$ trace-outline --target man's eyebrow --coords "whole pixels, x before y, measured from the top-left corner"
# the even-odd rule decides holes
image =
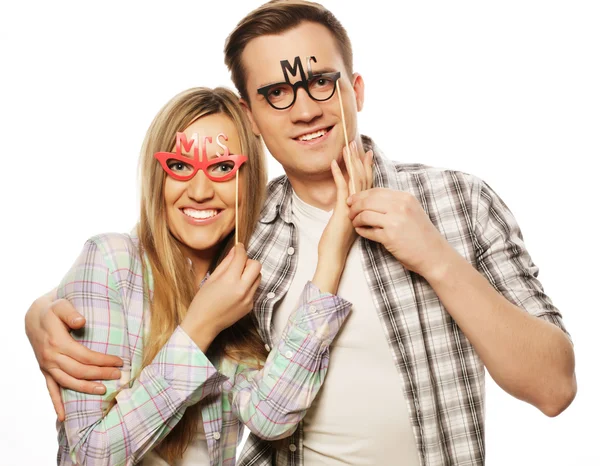
[[[338,71],[337,69],[329,67],[324,67],[316,70],[317,71],[313,70],[313,76],[317,76],[328,73],[334,73]],[[285,81],[275,81],[277,82],[272,82],[264,84],[258,86],[257,89],[259,89],[270,86],[284,84],[289,84]],[[300,81],[300,79],[298,79],[296,82]],[[291,83],[294,84],[294,82]]]
[[[283,81],[273,81],[275,82],[271,82],[264,84],[262,84],[257,87],[257,89],[259,89],[270,86],[281,84],[287,84],[287,82]]]
[[[319,75],[327,73],[334,73],[338,71],[339,70],[329,67],[323,67],[325,68],[320,68],[316,70],[313,69],[313,75]]]

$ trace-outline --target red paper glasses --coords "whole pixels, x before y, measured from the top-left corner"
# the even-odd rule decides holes
[[[163,168],[168,175],[178,181],[187,181],[193,178],[199,170],[202,170],[209,179],[216,182],[223,182],[232,179],[243,163],[247,161],[247,156],[240,154],[230,154],[229,150],[219,139],[228,140],[227,136],[223,133],[219,133],[216,138],[216,144],[224,150],[224,154],[216,154],[216,157],[208,159],[206,148],[206,141],[212,143],[212,137],[204,136],[202,143],[202,161],[199,157],[199,150],[198,137],[197,132],[193,134],[192,138],[189,142],[184,133],[176,132],[176,152],[158,152],[153,155],[160,163]],[[193,150],[193,157],[181,154],[182,146],[184,151],[189,152]]]

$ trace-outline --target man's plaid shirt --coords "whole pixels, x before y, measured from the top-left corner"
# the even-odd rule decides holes
[[[362,263],[376,308],[399,375],[403,382],[405,396],[422,465],[483,465],[485,461],[484,422],[484,366],[472,346],[446,310],[429,284],[420,276],[407,270],[379,244],[360,238]],[[475,177],[458,171],[438,169],[416,164],[398,164],[386,159],[369,138],[363,137],[364,150],[372,148],[375,154],[374,186],[409,192],[416,197],[435,226],[452,246],[488,280],[507,299],[528,313],[549,321],[565,331],[559,312],[545,294],[537,278],[538,272],[526,249],[517,223],[506,205],[486,183]],[[269,347],[273,347],[272,318],[274,307],[286,294],[297,267],[297,233],[292,221],[292,190],[288,179],[284,176],[270,182],[267,200],[249,248],[249,255],[262,263],[263,280],[257,293],[254,307],[262,337]],[[250,435],[238,464],[244,466],[285,465],[303,465],[303,432],[302,423],[291,437],[270,443]]]

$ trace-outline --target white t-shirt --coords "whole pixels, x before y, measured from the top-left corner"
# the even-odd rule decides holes
[[[361,261],[358,239],[351,248],[337,294],[353,304],[352,311],[330,348],[330,363],[325,382],[304,420],[304,464],[308,466],[329,465],[396,465],[419,466],[419,461],[401,378],[397,371],[369,290]],[[298,234],[298,266],[288,292],[277,308],[273,318],[275,335],[278,339],[306,282],[313,277],[318,258],[318,243],[332,212],[326,212],[305,203],[294,193],[292,202],[293,218]]]

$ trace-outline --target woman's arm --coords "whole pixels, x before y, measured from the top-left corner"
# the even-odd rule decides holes
[[[342,172],[334,161],[332,171],[337,190],[336,202],[334,211],[320,239],[318,250],[318,261],[312,282],[308,282],[303,291],[296,310],[290,317],[277,346],[270,353],[262,370],[243,369],[236,377],[233,387],[224,386],[232,390],[232,411],[253,433],[262,438],[272,440],[286,437],[292,434],[312,403],[323,383],[329,363],[329,346],[341,328],[350,311],[351,303],[335,296],[345,265],[347,255],[357,236],[348,217],[349,209],[347,204],[348,188]],[[344,148],[344,160],[346,164],[354,163],[355,183],[359,191],[370,188],[372,181],[372,151],[360,158],[356,144],[352,143],[350,153]]]
[[[59,436],[66,444],[63,453],[68,453],[73,463],[101,465],[134,464],[176,425],[186,408],[208,395],[218,393],[225,376],[220,375],[187,334],[179,326],[154,359],[134,380],[130,381],[132,361],[140,359],[143,341],[142,303],[133,304],[134,300],[142,298],[140,270],[134,266],[133,248],[128,247],[122,236],[111,236],[96,237],[87,242],[82,253],[59,287],[58,296],[69,300],[88,322],[84,329],[74,334],[75,339],[92,350],[120,357],[124,362],[122,380],[106,381],[106,393],[102,395],[91,395],[66,389],[62,390],[66,416]]]
[[[263,368],[258,370],[240,366],[233,385],[226,382],[224,388],[231,390],[232,411],[255,435],[268,440],[273,440],[286,437],[292,434],[312,403],[324,381],[329,363],[329,346],[337,334],[350,311],[351,303],[329,293],[322,293],[312,282],[308,282],[305,286],[296,311],[291,315],[276,347],[272,349]]]

